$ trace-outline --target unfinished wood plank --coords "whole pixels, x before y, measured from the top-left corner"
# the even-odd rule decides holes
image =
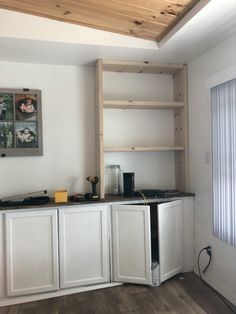
[[[174,125],[175,131],[174,135],[175,141],[175,145],[182,145],[185,147],[185,151],[176,153],[175,160],[175,168],[176,184],[176,188],[188,192],[189,190],[189,143],[188,120],[188,104],[187,97],[188,99],[187,92],[187,66],[185,65],[182,70],[180,70],[174,74],[174,99],[177,101],[184,101],[184,106],[181,110],[175,111],[174,118]]]
[[[108,31],[141,38],[143,36],[148,37],[145,39],[156,40],[157,36],[160,35],[163,28],[163,25],[157,23],[153,24],[147,21],[141,23],[137,20],[127,16],[126,17],[115,14],[115,12],[107,13],[100,7],[90,10],[83,5],[70,3],[69,5],[63,1],[50,0],[46,4],[40,1],[24,0],[20,2],[17,0],[9,0],[11,1],[7,6],[3,4],[4,0],[0,1],[0,7],[40,16],[59,20],[65,22],[74,23],[89,27],[91,27]]]
[[[104,108],[115,109],[152,109],[169,110],[178,109],[183,107],[184,106],[184,102],[168,102],[148,101],[135,101],[129,100],[125,101],[121,100],[104,100],[103,105]]]
[[[166,33],[170,31],[183,16],[201,0],[178,0],[174,1],[168,0],[148,0],[144,1],[140,0],[112,0],[108,1],[104,0],[99,1],[97,0],[47,0],[40,1],[30,0],[0,0],[0,8],[8,9],[67,22],[78,24],[103,30],[146,39],[159,41]]]
[[[183,7],[183,10],[178,14],[176,19],[175,19],[169,24],[158,38],[158,41],[160,41],[165,38],[166,35],[173,29],[174,29],[183,18],[184,17],[201,1],[198,0],[192,0],[187,6]],[[172,0],[173,4],[174,5],[178,5],[175,0]]]
[[[95,98],[96,104],[95,103],[96,113],[96,166],[96,174],[99,178],[99,194],[101,198],[104,198],[105,193],[104,180],[105,180],[104,175],[104,149],[103,126],[103,83],[102,64],[102,60],[98,59],[96,63],[95,68],[95,94],[96,100]]]
[[[182,151],[184,150],[184,146],[144,146],[122,146],[124,147],[116,146],[111,146],[109,147],[104,147],[104,151],[107,152],[139,152],[162,151]]]
[[[118,60],[120,61],[114,60],[108,60],[104,59],[102,60],[103,64],[103,71],[116,72],[138,73],[160,74],[173,74],[177,72],[184,67],[182,64],[174,64],[176,63],[168,64],[155,62],[141,61],[134,61]]]
[[[134,21],[129,17],[124,18],[111,13],[106,13],[101,10],[101,8],[89,10],[85,7],[78,4],[77,5],[73,4],[68,5],[63,2],[59,2],[55,0],[48,1],[46,5],[40,1],[33,1],[29,0],[30,4],[25,0],[19,3],[19,0],[11,0],[12,7],[11,8],[18,11],[44,17],[56,19],[65,22],[74,23],[89,27],[100,29],[106,29],[107,31],[116,32],[121,34],[139,37],[138,33],[141,31],[145,31],[147,33],[148,39],[155,40],[156,36],[161,32],[161,27],[157,25],[156,27],[151,26],[146,23],[146,27],[141,27]],[[6,7],[2,5],[0,1],[0,7]],[[115,31],[118,24],[119,28]],[[38,11],[41,14],[37,14]],[[81,21],[78,24],[77,21]]]
[[[148,3],[143,1],[142,2],[142,6],[136,4],[138,3],[131,0],[126,1],[120,0],[109,0],[111,1],[103,0],[99,0],[99,2],[96,0],[80,0],[79,3],[87,7],[91,7],[95,8],[99,6],[103,8],[104,11],[110,13],[115,11],[117,15],[125,16],[129,16],[135,19],[139,20],[143,20],[151,22],[165,25],[165,26],[173,21],[175,17],[173,14],[168,14],[168,12],[164,13],[163,11],[167,9],[167,4],[163,2],[154,1],[155,6],[151,5],[144,5]],[[78,1],[74,0],[65,0],[65,2],[70,3],[78,4]],[[176,7],[177,13],[181,13],[179,12],[183,9],[180,7]]]

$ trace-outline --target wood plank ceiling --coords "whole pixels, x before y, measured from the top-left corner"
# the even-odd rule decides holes
[[[140,38],[159,41],[185,16],[187,12],[193,8],[200,0],[0,0],[0,8],[8,9],[21,12],[81,25]]]

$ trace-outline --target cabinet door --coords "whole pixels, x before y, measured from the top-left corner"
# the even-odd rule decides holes
[[[5,241],[4,228],[5,230],[4,221],[4,213],[2,212],[0,212],[0,299],[4,298],[6,296],[5,293],[5,285],[6,287],[5,278]]]
[[[112,207],[112,223],[113,245],[113,256],[114,278],[115,281],[142,284],[151,284],[152,280],[151,271],[151,246],[150,223],[150,210],[149,206],[127,205],[116,205]]]
[[[59,289],[58,270],[58,243],[57,220],[57,210],[41,210],[38,211],[6,213],[6,259],[7,281],[7,296],[25,295],[30,294],[55,290]]]
[[[158,205],[158,224],[159,246],[160,270],[160,278],[161,282],[166,280],[182,271],[183,242],[182,227],[182,208],[181,201],[173,201]]]
[[[109,281],[109,259],[108,248],[107,215],[106,206],[88,206],[80,208],[64,208],[59,210],[59,237],[60,259],[60,287],[65,288],[103,283]]]

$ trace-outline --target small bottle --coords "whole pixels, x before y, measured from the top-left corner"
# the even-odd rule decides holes
[[[112,165],[110,166],[111,170],[111,193],[114,195],[119,195],[121,193],[120,182],[121,172],[120,165]]]

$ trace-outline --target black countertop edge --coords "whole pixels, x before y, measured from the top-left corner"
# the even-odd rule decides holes
[[[156,200],[164,200],[180,198],[185,197],[194,197],[195,195],[194,193],[186,192],[181,192],[181,193],[174,195],[173,195],[166,197],[147,197],[144,199],[141,197],[128,197],[121,195],[109,195],[111,194],[106,195],[104,199],[102,199],[95,201],[86,201],[74,202],[70,201],[66,203],[55,203],[52,198],[51,201],[43,205],[25,206],[27,205],[17,206],[0,206],[0,211],[12,210],[23,209],[31,209],[54,208],[79,205],[104,204],[102,203],[115,203],[122,202],[143,201],[141,202],[149,201],[153,202]]]

